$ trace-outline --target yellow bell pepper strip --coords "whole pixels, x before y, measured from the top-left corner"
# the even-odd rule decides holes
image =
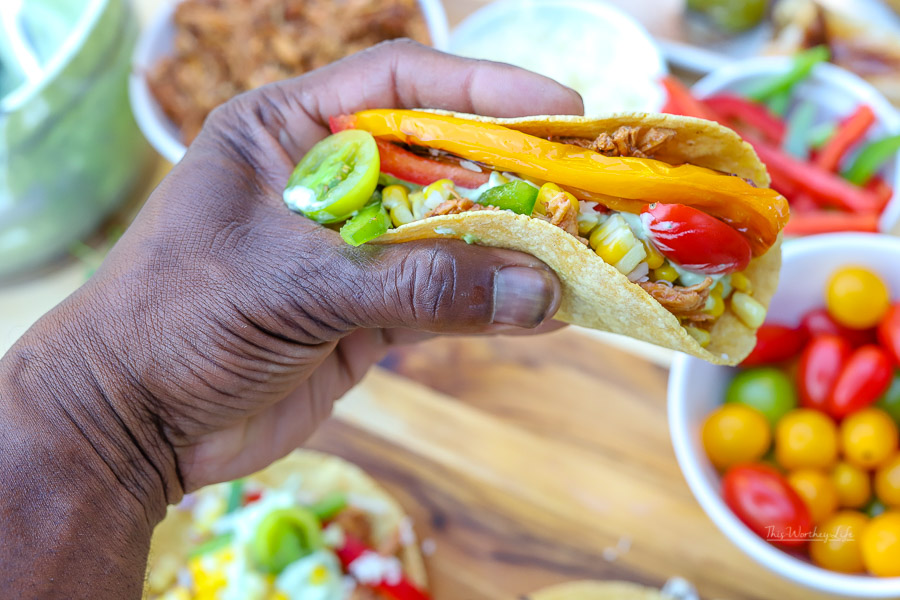
[[[529,178],[553,182],[570,191],[580,199],[598,201],[614,210],[637,213],[647,204],[676,202],[695,207],[723,220],[745,236],[751,244],[755,256],[759,256],[772,246],[789,218],[788,204],[784,197],[770,189],[758,188],[741,178],[692,165],[672,166],[657,160],[628,157],[610,157],[573,145],[553,142],[499,125],[445,115],[412,110],[368,110],[342,117],[343,124],[369,132],[377,138],[442,150],[471,161],[482,162],[500,170],[513,172]]]

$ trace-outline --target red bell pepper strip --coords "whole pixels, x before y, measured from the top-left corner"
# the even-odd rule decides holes
[[[851,147],[857,143],[863,138],[875,121],[875,115],[870,107],[862,104],[845,120],[841,124],[834,134],[821,150],[815,162],[821,168],[830,172],[837,172],[840,163]]]
[[[811,212],[819,210],[817,205],[810,195],[805,192],[796,192],[793,196],[789,198],[792,216],[798,213]]]
[[[403,575],[396,583],[384,581],[374,584],[364,584],[384,596],[388,600],[430,600],[430,596],[419,589]],[[365,554],[374,551],[361,541],[345,534],[343,547],[337,549],[336,553],[345,571],[349,571],[351,564]]]
[[[721,94],[704,99],[704,103],[718,115],[727,119],[737,120],[759,131],[768,141],[781,146],[787,130],[785,122],[775,115],[765,106],[753,102],[732,94]]]
[[[473,189],[485,184],[489,179],[489,173],[472,171],[455,164],[433,160],[410,152],[393,143],[384,140],[376,139],[381,162],[380,171],[417,185],[428,185],[442,179],[451,179],[457,186]],[[340,115],[329,118],[329,124],[333,133],[354,128],[354,115]]]
[[[785,181],[808,193],[821,205],[828,207],[835,207],[857,213],[880,213],[884,206],[876,195],[865,189],[854,185],[834,174],[825,171],[817,166],[795,158],[752,135],[742,133],[744,139],[753,146],[762,161],[767,167],[774,181]]]
[[[874,193],[879,199],[883,206],[886,206],[892,198],[894,194],[894,190],[880,177],[877,176],[872,178],[866,186],[866,189]]]
[[[807,212],[793,212],[790,220],[784,230],[784,234],[796,236],[811,235],[845,231],[878,233],[879,215],[874,213],[856,214],[833,211],[818,210]]]
[[[708,120],[721,122],[722,118],[718,115],[708,106],[693,96],[688,88],[672,76],[667,75],[660,80],[666,90],[668,95],[668,101],[665,107],[673,114],[694,117]]]

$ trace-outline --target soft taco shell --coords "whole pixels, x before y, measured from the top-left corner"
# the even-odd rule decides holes
[[[374,516],[371,520],[374,540],[377,545],[396,535],[407,517],[399,504],[374,480],[357,466],[335,456],[309,450],[298,450],[246,479],[256,481],[266,487],[280,487],[291,475],[300,474],[302,478],[302,490],[316,496],[324,496],[333,492],[343,492],[349,495],[351,505],[355,496],[366,499],[365,506],[358,507]],[[188,553],[192,546],[188,536],[191,513],[170,506],[165,519],[156,527],[152,540],[148,570],[163,556],[174,556],[179,564],[186,564]],[[424,590],[428,584],[423,560],[414,537],[411,543],[402,547],[400,558],[407,576],[411,581]],[[377,505],[377,514],[369,510]]]
[[[658,590],[627,582],[575,581],[553,586],[524,596],[523,600],[672,600],[670,596],[663,594]]]
[[[421,239],[457,238],[484,245],[522,251],[541,259],[556,272],[562,284],[562,304],[555,318],[574,324],[620,334],[693,355],[716,364],[737,365],[755,346],[755,331],[747,327],[728,309],[711,329],[711,342],[705,349],[683,329],[678,319],[643,290],[568,233],[545,221],[506,211],[473,211],[460,214],[433,217],[401,226],[378,238],[375,243],[397,243]],[[634,113],[613,115],[603,118],[556,116],[498,119],[463,114],[445,113],[464,118],[499,124],[541,137],[562,136],[593,138],[604,132],[611,133],[621,126],[660,127],[675,130],[677,134],[654,157],[671,164],[690,163],[743,177],[762,187],[769,186],[768,174],[752,148],[731,130],[711,122],[680,116]],[[753,297],[767,307],[776,289],[781,262],[780,240],[764,255],[753,260],[745,272],[753,286]]]

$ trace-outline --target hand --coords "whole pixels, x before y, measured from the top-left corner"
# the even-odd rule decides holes
[[[420,333],[493,333],[538,326],[557,311],[560,293],[558,281],[544,263],[522,253],[472,246],[456,241],[424,241],[391,246],[347,247],[336,233],[287,210],[280,194],[296,161],[327,132],[327,117],[374,107],[432,107],[497,116],[582,112],[579,95],[547,79],[509,66],[451,57],[407,41],[384,44],[309,75],[243,94],[215,111],[185,157],[149,199],[144,209],[92,280],[33,330],[19,346],[40,353],[44,336],[53,338],[54,365],[77,369],[64,385],[81,399],[63,409],[95,449],[109,469],[137,496],[177,501],[183,491],[252,473],[299,446],[331,411],[332,402],[346,392],[391,345],[417,337]],[[151,516],[163,508],[148,501]],[[70,402],[59,389],[60,403]]]

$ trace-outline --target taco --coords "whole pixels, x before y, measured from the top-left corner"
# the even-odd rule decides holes
[[[236,598],[243,600],[427,600],[425,569],[410,522],[397,502],[361,469],[337,457],[300,449],[260,472],[239,481],[209,486],[185,497],[180,505],[170,507],[166,517],[156,528],[152,541],[144,599],[150,600],[206,600]]]
[[[559,320],[625,335],[698,356],[716,364],[736,364],[749,353],[777,283],[780,260],[780,234],[789,216],[787,201],[768,187],[768,174],[751,147],[730,130],[710,122],[672,115],[620,114],[602,118],[555,116],[497,119],[435,111],[373,110],[332,118],[333,135],[317,145],[299,162],[283,194],[288,207],[324,224],[345,222],[340,233],[350,243],[397,243],[420,239],[455,238],[473,243],[524,251],[542,260],[560,276],[563,294]]]
[[[522,600],[674,600],[672,596],[665,594],[654,588],[649,588],[628,582],[612,581],[591,581],[586,580],[565,583],[550,587],[524,596]]]

